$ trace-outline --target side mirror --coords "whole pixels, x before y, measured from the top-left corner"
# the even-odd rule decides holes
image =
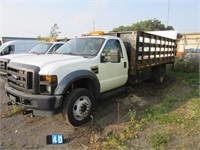
[[[107,50],[109,51],[104,51],[101,56],[101,62],[105,62],[118,63],[120,62],[120,54],[119,50]]]

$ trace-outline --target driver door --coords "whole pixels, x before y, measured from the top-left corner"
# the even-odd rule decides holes
[[[108,51],[119,51],[120,53],[120,58],[119,62],[115,62],[103,61],[101,60],[99,67],[99,75],[101,88],[101,92],[107,91],[121,86],[125,84],[127,82],[128,76],[128,60],[124,58],[121,45],[119,40],[115,39],[111,39],[109,40],[108,40],[103,50],[101,55],[105,55]]]

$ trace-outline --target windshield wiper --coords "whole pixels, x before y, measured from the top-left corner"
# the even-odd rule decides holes
[[[59,53],[58,53],[55,51],[51,52],[48,52],[48,54],[61,54]]]
[[[54,52],[57,54],[68,55],[77,55],[75,56],[79,55],[78,56],[80,55],[78,53],[66,52],[68,53],[64,52],[62,53],[58,52]]]
[[[86,54],[82,54],[82,56],[85,58],[87,58],[91,55]]]
[[[75,55],[79,55],[76,53],[68,52],[69,53],[65,53],[63,54]]]
[[[36,54],[40,54],[39,53],[32,51],[28,53]]]

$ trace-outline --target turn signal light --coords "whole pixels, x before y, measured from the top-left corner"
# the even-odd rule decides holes
[[[57,76],[55,75],[43,75],[45,76],[40,76],[40,81],[48,81],[50,83],[57,82]]]

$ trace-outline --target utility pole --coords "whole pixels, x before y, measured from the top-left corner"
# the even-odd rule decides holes
[[[95,21],[93,21],[93,31],[95,31]]]
[[[167,27],[169,25],[169,21],[170,9],[170,0],[168,0],[168,7],[167,20]]]

